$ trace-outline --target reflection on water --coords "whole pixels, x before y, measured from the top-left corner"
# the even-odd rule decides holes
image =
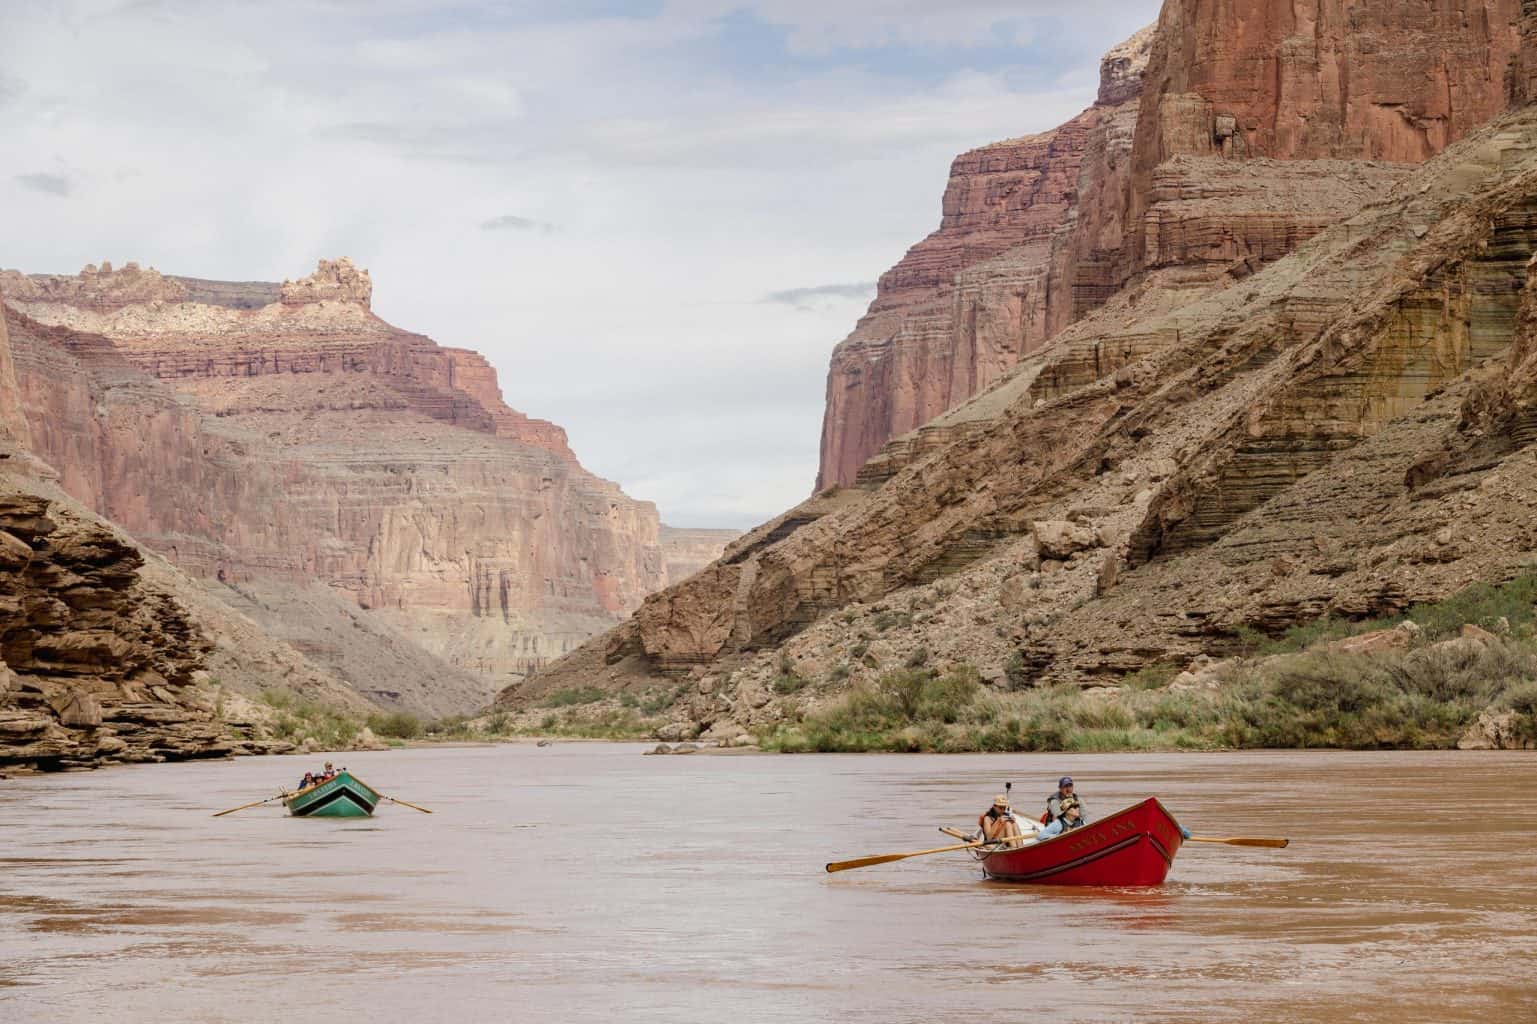
[[[1537,757],[1515,754],[1301,754],[954,757],[639,758],[638,748],[572,744],[348,755],[348,764],[384,790],[433,808],[431,817],[389,804],[369,821],[294,820],[272,805],[213,820],[208,813],[270,793],[307,767],[292,758],[138,768],[5,782],[0,791],[0,1021],[503,1020],[733,1021],[1014,1021],[1032,1013],[1058,1021],[1537,1021],[1537,855]],[[829,876],[824,861],[942,844],[936,825],[966,825],[1008,779],[1021,803],[1067,770],[1100,813],[1156,793],[1198,834],[1290,835],[1287,851],[1188,844],[1164,888],[1082,891],[986,883],[965,855],[930,857]]]

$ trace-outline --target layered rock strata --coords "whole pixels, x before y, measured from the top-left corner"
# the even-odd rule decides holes
[[[558,656],[612,623],[667,581],[655,509],[580,468],[558,427],[520,414],[503,403],[493,372],[481,357],[392,327],[370,313],[372,285],[367,273],[344,260],[322,262],[315,275],[272,287],[167,277],[135,266],[90,268],[74,277],[5,276],[19,390],[36,453],[58,469],[64,489],[191,573],[227,590],[230,601],[375,695],[398,695],[388,702],[432,715],[472,710],[504,683]],[[360,672],[366,629],[339,647],[314,635],[317,621],[331,622],[334,638],[348,637],[345,608],[318,606],[309,585],[318,582],[428,657],[395,681]]]
[[[834,351],[828,380],[817,488],[852,483],[859,467],[891,437],[912,429],[988,386],[1050,335],[1052,324],[1069,316],[1051,304],[1073,301],[1049,288],[1054,238],[1073,220],[1082,186],[1103,181],[1105,169],[1126,157],[1151,35],[1145,31],[1115,50],[1104,60],[1098,102],[1074,119],[1051,131],[988,145],[959,156],[952,165],[943,200],[941,225],[879,279],[876,298],[853,332]]]
[[[232,752],[207,693],[192,678],[203,666],[206,649],[183,608],[141,578],[142,556],[126,539],[0,477],[0,764],[88,765],[104,759],[141,761],[227,755]]]
[[[1390,0],[1290,5],[1169,0],[1155,30],[1107,55],[1097,105],[1052,134],[1051,178],[1075,173],[1073,188],[1047,190],[1025,215],[998,214],[981,222],[951,215],[952,193],[965,197],[977,164],[970,153],[956,161],[942,227],[891,271],[868,315],[832,356],[818,486],[854,483],[864,462],[891,439],[956,406],[994,381],[1021,357],[1151,269],[1181,268],[1180,285],[1202,288],[1248,274],[1377,196],[1405,167],[1433,156],[1530,90],[1520,25],[1536,15],[1518,0],[1405,4]],[[1050,221],[1049,242],[1017,237],[1020,250],[1000,257],[984,245]],[[1220,170],[1217,163],[1267,160],[1262,173]]]
[[[1275,632],[1326,614],[1367,617],[1450,594],[1470,582],[1510,577],[1537,559],[1529,509],[1537,506],[1527,382],[1532,261],[1537,241],[1537,109],[1498,118],[1418,169],[1389,166],[1374,183],[1370,163],[1312,162],[1363,190],[1361,207],[1273,262],[1213,276],[1197,264],[1221,265],[1205,231],[1163,235],[1182,254],[1169,266],[1153,266],[1023,361],[1005,380],[887,448],[859,488],[823,494],[741,538],[715,566],[648,600],[629,622],[501,698],[514,709],[578,678],[624,689],[687,679],[692,694],[679,712],[719,737],[784,720],[848,685],[906,663],[976,665],[993,685],[1106,684],[1147,665],[1226,653],[1246,627]],[[1280,161],[1249,161],[1218,171],[1215,156],[1182,157],[1161,164],[1149,183],[1203,173],[1254,177],[1236,186],[1307,198]],[[810,684],[787,696],[775,681],[790,671]]]

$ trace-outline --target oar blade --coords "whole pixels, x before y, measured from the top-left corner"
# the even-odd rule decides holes
[[[392,802],[428,814],[434,813],[431,810],[397,798],[387,796],[388,797],[384,797]]]
[[[1230,845],[1269,848],[1286,848],[1289,844],[1289,839],[1285,838],[1251,837],[1212,837],[1190,836],[1190,841]]]

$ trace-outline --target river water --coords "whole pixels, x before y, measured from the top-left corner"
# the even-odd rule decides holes
[[[1016,1021],[1031,1014],[1057,1021],[1537,1021],[1537,756],[1513,754],[1252,753],[1224,755],[641,757],[633,745],[449,747],[344,756],[344,763],[380,790],[434,809],[431,816],[386,803],[372,820],[288,819],[278,803],[215,819],[208,813],[274,792],[309,765],[291,758],[129,768],[0,782],[0,1022],[487,1021]],[[1092,818],[1154,793],[1197,834],[1289,835],[1285,851],[1187,844],[1163,888],[1141,891],[1059,890],[984,882],[966,854],[947,854],[827,876],[824,861],[943,845],[937,824],[967,825],[1008,779],[1020,804],[1042,802],[1061,772],[1073,773]]]

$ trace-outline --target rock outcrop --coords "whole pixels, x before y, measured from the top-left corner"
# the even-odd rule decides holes
[[[1530,387],[1533,258],[1537,250],[1537,107],[1499,115],[1470,133],[1478,105],[1498,107],[1514,45],[1514,7],[1433,5],[1408,22],[1410,5],[1321,3],[1317,34],[1298,42],[1294,22],[1254,3],[1215,5],[1168,0],[1132,148],[1161,159],[1129,176],[1125,247],[1108,266],[1126,282],[1030,354],[996,385],[889,445],[859,473],[860,487],[825,492],[734,542],[719,562],[645,602],[632,619],[502,696],[514,708],[577,680],[622,688],[688,682],[687,715],[712,738],[785,719],[832,692],[902,664],[974,664],[993,685],[1103,684],[1148,666],[1224,656],[1246,629],[1274,633],[1324,615],[1368,617],[1448,595],[1472,582],[1510,578],[1537,560]],[[1164,151],[1145,139],[1169,135],[1186,98],[1212,80],[1195,69],[1231,40],[1207,29],[1208,18],[1250,34],[1249,62],[1276,73],[1250,77],[1256,91],[1308,82],[1306,55],[1333,52],[1348,24],[1395,55],[1392,81],[1418,89],[1417,68],[1465,81],[1445,56],[1496,75],[1498,90],[1470,86],[1414,137],[1446,150],[1419,167],[1356,158],[1413,156],[1396,120],[1379,142],[1349,134],[1378,123],[1341,92],[1337,127],[1270,135],[1241,121],[1269,152],[1226,154],[1217,146],[1222,109],[1211,107],[1207,150]],[[1245,110],[1298,110],[1256,96]],[[1341,199],[1313,195],[1328,180]],[[778,688],[788,672],[809,685]],[[1385,76],[1370,95],[1390,96]],[[1332,57],[1310,73],[1331,75]]]
[[[227,755],[234,750],[218,722],[210,696],[192,678],[205,662],[206,647],[185,612],[168,594],[147,584],[139,572],[144,560],[131,543],[102,524],[81,518],[38,495],[25,492],[0,475],[0,764],[89,765],[102,760],[141,761]]]
[[[88,268],[78,277],[4,275],[17,384],[34,452],[57,469],[63,489],[223,595],[236,607],[383,702],[429,714],[464,712],[483,704],[496,689],[607,628],[668,580],[655,510],[581,468],[557,426],[525,416],[504,404],[491,368],[479,355],[394,328],[372,314],[369,274],[340,260],[323,262],[312,276],[274,286],[171,278],[136,266]],[[403,642],[399,679],[361,670],[378,659],[381,630]],[[340,604],[311,588],[319,582]]]

